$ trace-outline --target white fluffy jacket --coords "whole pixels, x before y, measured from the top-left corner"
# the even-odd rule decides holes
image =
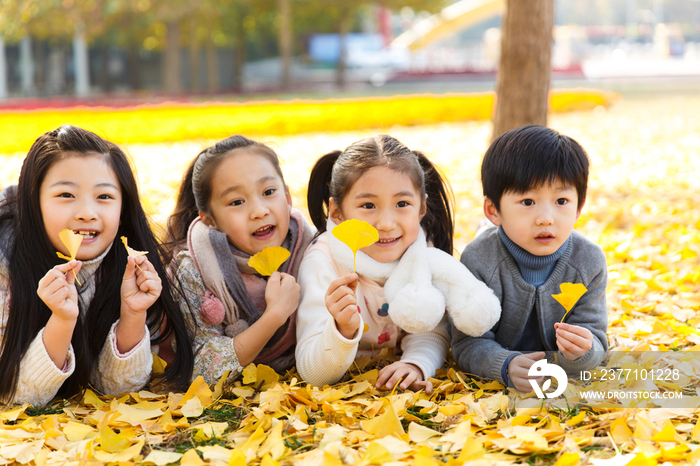
[[[476,280],[461,263],[449,255],[427,245],[423,233],[399,260],[392,263],[379,263],[360,251],[357,255],[356,269],[360,277],[357,294],[363,320],[355,338],[348,340],[338,332],[333,318],[325,307],[325,293],[331,281],[338,277],[353,272],[353,259],[351,250],[329,233],[335,225],[329,221],[328,230],[312,244],[302,262],[298,280],[301,286],[301,298],[298,312],[296,360],[299,373],[309,383],[320,386],[337,382],[349,368],[356,356],[376,347],[375,342],[362,337],[366,326],[364,303],[359,297],[380,286],[388,306],[388,315],[393,323],[411,334],[404,335],[399,341],[402,352],[401,360],[419,366],[425,378],[433,375],[444,362],[447,338],[445,308],[449,310],[452,316],[469,334],[480,335],[491,328],[500,316],[500,304],[491,291],[482,283]]]
[[[423,230],[419,229],[418,237],[397,262],[383,263],[375,261],[362,251],[358,251],[356,261],[358,270],[362,270],[367,277],[374,280],[386,280],[384,293],[389,306],[389,314],[395,324],[411,334],[429,331],[435,328],[444,317],[445,309],[449,313],[455,327],[469,336],[480,336],[493,327],[499,320],[501,311],[500,302],[491,289],[475,277],[460,261],[443,251],[433,247],[428,247]],[[330,233],[329,239],[335,260],[352,271],[353,258],[351,250]],[[327,231],[331,231],[335,224],[329,220]]]

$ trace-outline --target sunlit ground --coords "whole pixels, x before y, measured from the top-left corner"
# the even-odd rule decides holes
[[[577,139],[590,154],[591,170],[588,198],[576,228],[604,248],[609,262],[608,302],[611,346],[615,348],[662,349],[690,349],[700,343],[698,331],[700,226],[700,95],[623,99],[608,109],[551,116],[550,126]],[[281,404],[266,405],[259,398],[237,402],[255,411],[240,424],[230,422],[223,436],[226,449],[279,435],[269,418],[279,418],[279,408],[288,414],[284,434],[288,451],[272,457],[284,463],[291,454],[323,464],[322,448],[334,458],[344,449],[347,461],[392,460],[413,461],[421,445],[437,448],[459,455],[462,447],[477,448],[474,458],[491,463],[529,460],[530,464],[552,464],[564,450],[579,456],[564,458],[572,465],[585,458],[614,456],[617,447],[627,460],[640,453],[654,461],[697,461],[700,431],[693,430],[698,414],[669,410],[622,410],[610,412],[585,412],[572,426],[563,422],[578,412],[556,413],[563,429],[572,435],[553,435],[559,422],[543,416],[517,421],[531,436],[516,437],[507,417],[493,409],[498,388],[486,389],[487,397],[463,398],[468,392],[452,376],[449,383],[443,373],[443,391],[417,416],[416,398],[391,398],[400,419],[408,426],[408,419],[436,428],[431,422],[458,424],[471,419],[471,434],[463,429],[451,437],[422,433],[415,429],[405,449],[389,442],[370,442],[380,434],[359,433],[357,419],[387,414],[378,402],[380,394],[368,389],[357,396],[357,404],[319,391],[302,392],[317,405],[307,408],[316,425],[299,413],[287,383],[280,390]],[[456,248],[460,251],[471,239],[481,215],[480,160],[488,145],[491,124],[466,122],[417,127],[399,127],[368,131],[306,134],[295,136],[257,138],[273,147],[284,161],[282,166],[296,206],[304,210],[309,169],[317,158],[330,150],[341,149],[358,139],[382,132],[393,135],[409,147],[424,151],[448,177],[456,198]],[[159,223],[163,223],[174,204],[174,196],[185,166],[203,148],[214,141],[192,141],[173,144],[131,145],[125,147],[136,165],[144,203]],[[0,187],[16,181],[23,154],[0,156]],[[598,441],[581,440],[582,427],[572,428],[583,420]],[[378,443],[392,453],[387,458],[381,450],[367,447]],[[261,448],[250,459],[259,461],[265,451]],[[476,436],[478,445],[463,442],[470,435]],[[263,427],[259,438],[248,439],[258,427]],[[201,419],[217,420],[210,409]],[[302,422],[290,427],[295,411]],[[322,435],[328,435],[329,444],[318,443]],[[427,407],[438,406],[449,408],[439,411]],[[691,377],[697,383],[699,371]]]

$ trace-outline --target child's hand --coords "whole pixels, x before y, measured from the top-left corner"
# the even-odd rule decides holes
[[[428,395],[432,392],[432,383],[429,381],[423,381],[423,374],[421,370],[413,364],[397,361],[383,368],[379,372],[376,384],[376,388],[380,388],[385,385],[387,389],[392,389],[396,384],[400,382],[399,388],[403,390],[409,388],[417,392],[423,388]]]
[[[77,291],[75,285],[75,276],[82,266],[82,262],[74,260],[67,263],[56,266],[47,272],[45,276],[39,281],[37,293],[40,298],[49,308],[55,317],[63,321],[76,322],[79,314]]]
[[[284,324],[290,315],[298,308],[300,293],[300,287],[293,276],[288,274],[275,271],[268,279],[265,291],[265,298],[267,306],[266,312],[275,316],[278,322],[278,328]]]
[[[162,283],[160,277],[145,255],[137,257],[129,257],[123,278],[121,289],[122,315],[125,311],[131,314],[144,314],[153,305],[160,295],[162,288]],[[135,267],[138,263],[139,268]]]
[[[354,338],[361,321],[355,293],[358,281],[358,277],[355,273],[334,279],[329,286],[325,296],[325,303],[328,310],[335,320],[338,330],[345,338],[350,339]]]
[[[528,380],[536,380],[538,385],[544,377],[533,377],[528,375],[528,371],[533,364],[546,356],[544,352],[537,352],[535,353],[525,354],[514,357],[510,362],[507,369],[509,379],[517,390],[526,393],[533,391],[532,387]]]
[[[593,335],[587,328],[575,325],[563,323],[555,323],[554,327],[556,331],[556,342],[558,348],[566,359],[573,360],[582,356],[592,348]]]

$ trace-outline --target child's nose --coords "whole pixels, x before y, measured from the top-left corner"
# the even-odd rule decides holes
[[[251,200],[251,218],[261,218],[268,214],[269,210],[266,203],[259,199]]]
[[[79,220],[88,222],[89,221],[93,221],[97,219],[97,211],[95,207],[92,202],[88,201],[79,204],[79,208],[76,211],[76,218]]]
[[[553,224],[553,213],[551,208],[547,206],[543,206],[542,208],[538,210],[538,214],[536,220],[537,224],[545,226]]]
[[[391,213],[383,212],[379,216],[376,225],[377,230],[384,231],[389,231],[394,229],[396,222],[394,217]]]

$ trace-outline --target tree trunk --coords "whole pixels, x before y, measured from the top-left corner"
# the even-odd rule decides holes
[[[219,73],[218,50],[213,42],[209,41],[206,45],[206,54],[207,76],[207,91],[214,92],[218,91],[220,86],[219,79]]]
[[[174,93],[180,92],[182,88],[181,69],[180,44],[180,24],[174,21],[166,22],[166,47],[164,55],[163,72],[163,80],[164,88],[167,92]]]
[[[6,99],[8,96],[8,84],[7,73],[6,56],[4,40],[0,34],[0,101]]]
[[[132,90],[138,90],[142,88],[142,79],[141,66],[139,58],[139,46],[135,42],[131,42],[128,44],[127,55],[127,60],[129,72],[129,84]]]
[[[112,85],[110,72],[109,67],[109,45],[105,42],[103,42],[100,47],[100,52],[102,65],[100,68],[99,78],[101,87],[103,92],[110,92],[112,89]]]
[[[19,46],[20,60],[19,58],[21,74],[21,90],[23,96],[33,95],[34,91],[34,67],[32,55],[31,38],[27,35],[22,38]]]
[[[279,44],[281,60],[281,79],[280,84],[283,89],[289,89],[291,82],[291,66],[292,44],[291,17],[291,0],[278,0],[279,11],[280,15]]]
[[[36,86],[40,94],[46,94],[46,72],[44,48],[44,42],[38,40],[34,42],[35,72],[35,80]]]
[[[497,99],[492,140],[505,132],[518,127],[531,124],[547,125],[548,96],[550,80],[553,21],[553,0],[507,0],[502,30],[501,53],[497,84]]]
[[[77,96],[84,97],[88,95],[90,91],[89,56],[85,37],[84,26],[82,23],[78,23],[76,26],[73,44],[74,63],[75,73],[75,92]]]
[[[339,89],[344,89],[346,82],[346,78],[345,74],[346,68],[346,61],[347,55],[346,44],[347,34],[350,28],[350,18],[348,14],[344,13],[341,16],[339,24],[339,54],[336,73],[336,84]]]
[[[201,73],[200,60],[201,48],[197,33],[197,20],[196,18],[191,21],[189,51],[190,73],[190,79],[191,89],[196,90],[196,91],[201,89]]]
[[[243,14],[237,15],[236,34],[236,38],[234,50],[234,87],[239,90],[243,90],[243,82],[244,68],[246,60],[246,40],[245,31],[243,23]]]

